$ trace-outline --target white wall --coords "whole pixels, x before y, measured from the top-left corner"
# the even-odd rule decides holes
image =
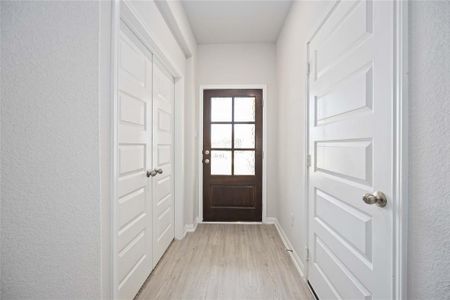
[[[264,104],[267,111],[267,118],[266,122],[267,126],[267,153],[265,153],[265,159],[267,159],[268,180],[267,193],[267,216],[275,216],[276,212],[276,193],[275,191],[277,154],[276,153],[277,115],[277,92],[275,73],[275,45],[271,44],[209,44],[207,45],[198,45],[198,85],[217,85],[229,84],[233,85],[252,84],[267,84],[267,98]]]
[[[411,1],[409,8],[410,51],[409,58],[410,75],[409,140],[409,221],[408,299],[449,299],[450,293],[450,138],[450,1]]]
[[[305,192],[305,145],[306,141],[305,132],[306,71],[306,42],[311,37],[312,31],[318,25],[318,21],[324,16],[330,3],[323,1],[303,1],[294,3],[278,39],[276,47],[278,96],[277,95],[278,115],[278,159],[277,163],[278,171],[276,196],[277,194],[277,217],[280,224],[293,246],[300,259],[299,263],[304,271],[305,259],[305,250],[307,238],[307,233],[306,229],[307,219]]]
[[[100,295],[100,218],[98,92],[99,2],[11,2],[1,2],[1,35],[2,135],[2,187],[2,282],[4,299],[98,299]]]

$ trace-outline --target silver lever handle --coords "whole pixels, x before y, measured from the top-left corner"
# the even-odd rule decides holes
[[[368,193],[366,193],[363,197],[363,201],[367,204],[371,204],[369,205],[375,204],[379,206],[380,207],[385,207],[387,203],[387,199],[384,193],[378,191],[372,194]]]
[[[158,174],[156,170],[148,170],[146,174],[147,177],[153,177],[157,175]]]
[[[163,170],[161,168],[159,169],[155,169],[156,173],[159,174],[163,174]]]

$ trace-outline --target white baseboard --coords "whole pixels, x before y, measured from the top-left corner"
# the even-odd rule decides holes
[[[195,232],[196,229],[198,224],[196,221],[194,224],[186,224],[185,227],[185,232]]]
[[[274,224],[286,249],[292,250],[293,251],[289,251],[290,256],[297,270],[301,276],[304,281],[306,282],[306,278],[304,270],[305,270],[305,267],[303,263],[295,250],[292,245],[283,229],[280,224],[277,218],[271,217],[270,218],[270,223],[268,219],[266,224]]]
[[[265,224],[275,224],[277,221],[277,219],[273,217],[264,217],[263,222]]]
[[[182,236],[180,237],[175,236],[174,239],[180,241],[178,240],[183,240],[185,237],[187,232],[186,231],[186,227],[185,230],[183,232]]]

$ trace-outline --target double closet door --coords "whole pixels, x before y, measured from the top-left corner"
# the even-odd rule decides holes
[[[174,182],[173,178],[174,106],[174,80],[163,67],[134,35],[125,28],[122,28],[119,44],[118,73],[117,136],[116,178],[117,196],[114,203],[114,285],[115,299],[133,299],[174,238]]]

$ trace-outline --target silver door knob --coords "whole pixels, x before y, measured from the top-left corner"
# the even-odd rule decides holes
[[[163,174],[163,169],[159,168],[161,169],[155,169],[155,172],[158,174]]]
[[[205,164],[209,164],[210,162],[210,160],[209,159],[205,159],[204,162]]]
[[[369,205],[375,204],[379,206],[380,207],[385,207],[387,203],[387,199],[384,193],[383,193],[379,191],[375,192],[373,194],[367,193],[363,196],[363,201],[367,204],[371,204]]]
[[[157,175],[157,171],[155,170],[148,170],[146,174],[147,177],[153,177]]]

